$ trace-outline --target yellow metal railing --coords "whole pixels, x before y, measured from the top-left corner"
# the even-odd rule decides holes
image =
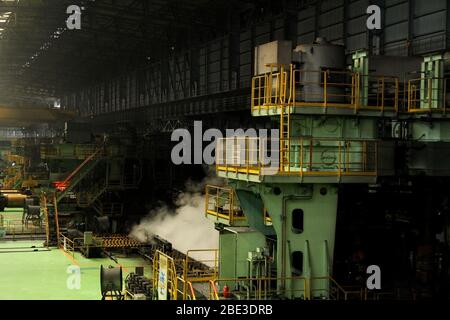
[[[266,91],[267,89],[267,85],[269,80],[269,76],[267,75],[261,75],[252,78],[252,90],[251,101],[252,109],[256,107],[256,106],[260,106],[267,105],[267,99],[266,99],[268,96]]]
[[[408,82],[408,112],[412,113],[433,112],[440,112],[445,114],[450,107],[450,99],[448,96],[448,87],[450,83],[448,78],[423,78],[419,79],[413,79]]]
[[[185,300],[197,300],[197,292],[211,300],[243,298],[249,300],[267,300],[280,297],[297,298],[308,300],[315,298],[325,298],[331,300],[343,300],[356,299],[367,300],[368,294],[364,288],[356,287],[342,287],[332,276],[312,277],[297,276],[293,277],[265,277],[243,278],[218,278],[218,250],[191,250],[187,252],[183,273],[177,274],[175,259],[160,251],[156,250],[152,260],[153,274],[153,287],[157,295],[161,267],[166,271],[165,276],[167,294],[169,299],[174,300],[180,299]],[[192,274],[190,263],[207,263],[214,261],[213,272],[200,274]],[[210,253],[214,255],[213,259],[192,259],[193,253],[198,254]],[[281,288],[279,284],[289,282],[286,287]],[[198,291],[194,290],[194,285],[198,285]],[[162,257],[165,262],[161,263]]]
[[[268,277],[246,278],[199,279],[191,281],[189,281],[179,276],[177,278],[177,289],[178,298],[185,300],[197,300],[194,284],[200,285],[199,293],[210,300],[233,299],[260,300],[265,300],[276,299],[281,297],[292,298],[298,298],[306,300],[316,299],[339,300],[369,300],[369,294],[366,288],[358,287],[347,287],[341,286],[332,276],[312,277]],[[371,298],[375,300],[380,299],[380,295],[394,295],[391,293],[374,294]],[[289,285],[285,288],[278,287],[281,282],[289,282]]]
[[[74,256],[75,252],[75,246],[74,241],[60,233],[59,236],[59,248],[63,249],[64,251],[68,253],[72,256]]]
[[[197,300],[196,293],[194,289],[193,283],[207,284],[211,280],[218,278],[218,261],[219,257],[217,249],[206,249],[204,250],[189,250],[186,255],[181,265],[182,270],[177,271],[176,266],[180,266],[174,258],[156,249],[152,259],[153,275],[153,283],[154,293],[158,295],[159,281],[165,281],[168,299],[173,300],[181,299],[184,300]],[[160,279],[160,271],[162,268],[165,272],[166,279]],[[212,266],[209,270],[199,267],[199,264]]]
[[[272,71],[265,75],[255,76],[257,77],[252,78],[252,93],[251,98],[252,108],[259,106],[271,107],[275,107],[279,105],[282,105],[288,102],[288,99],[286,99],[287,89],[287,84],[288,74],[285,70],[283,66],[275,65],[269,65],[273,71],[275,67],[276,68],[281,70],[275,72]]]
[[[310,299],[310,288],[309,279],[305,277],[288,277],[284,278],[270,277],[259,277],[257,278],[227,278],[211,280],[208,281],[209,287],[209,291],[207,295],[210,300],[218,300],[222,298],[227,298],[223,291],[224,287],[227,286],[229,298],[240,296],[241,299],[252,300],[268,300],[272,298],[281,296],[290,297],[299,297],[306,300]],[[278,285],[282,280],[297,284],[296,286],[292,285],[291,288],[280,289]]]
[[[26,159],[22,156],[13,154],[9,154],[6,158],[7,161],[12,163],[13,162],[17,165],[24,165],[26,163]]]
[[[186,295],[186,296],[188,299],[187,300],[196,300],[196,297],[194,289],[192,283],[188,281],[187,283],[189,294]],[[183,299],[185,300],[187,299],[185,299]]]
[[[295,107],[301,107],[305,106],[314,107],[335,107],[356,108],[356,95],[358,87],[358,83],[356,78],[356,74],[349,71],[330,71],[332,70],[317,71],[292,70],[292,98],[289,102]]]
[[[64,144],[66,145],[56,146],[49,145],[41,146],[40,150],[41,156],[44,159],[52,157],[75,157],[83,159],[91,155],[98,149],[98,145],[86,144],[87,145],[79,144],[72,145]]]
[[[241,208],[236,194],[234,189],[230,187],[226,187],[207,185],[206,190],[205,213],[218,219],[221,218],[229,221],[230,225],[237,221],[246,221],[246,218]],[[272,225],[272,220],[266,209],[264,209],[263,214],[264,225]]]
[[[13,188],[21,181],[22,181],[23,176],[21,168],[13,168],[16,170],[7,170],[9,171],[8,174],[9,176],[4,179],[3,183],[3,187],[8,189],[9,188]]]
[[[6,235],[11,236],[14,240],[16,236],[23,235],[28,235],[33,236],[44,235],[45,231],[44,227],[38,219],[35,223],[30,224],[18,219],[11,219],[7,217],[4,217],[3,224],[2,226],[4,230]]]
[[[197,300],[194,288],[193,287],[192,282],[188,281],[186,281],[182,278],[178,276],[177,279],[178,283],[177,288],[177,292],[180,298],[181,296],[183,300]]]
[[[344,108],[358,110],[398,111],[400,86],[398,78],[386,76],[371,76],[345,70],[297,70],[291,65],[288,73],[283,67],[278,66],[278,71],[256,76],[252,80],[252,86],[251,105],[252,111],[257,111],[281,108],[285,106],[298,107]]]
[[[357,80],[359,83],[357,99],[357,108],[369,110],[390,111],[399,112],[399,99],[400,85],[398,77],[363,75],[357,74]]]
[[[348,288],[341,286],[332,276],[324,276],[322,277],[293,277],[279,278],[273,277],[251,278],[226,279],[212,280],[209,281],[208,296],[210,300],[218,300],[224,298],[223,288],[227,285],[229,298],[236,294],[249,300],[267,300],[276,296],[295,297],[309,300],[322,297],[331,300],[367,300],[367,290],[361,287],[356,287]],[[282,289],[277,286],[282,281],[289,281],[291,284],[286,288]],[[222,291],[218,289],[222,287]]]
[[[287,155],[282,159],[273,155],[280,155],[280,147],[283,143],[276,143],[276,139],[272,140],[264,138],[240,137],[219,139],[217,147],[216,158],[216,171],[248,175],[286,175],[309,176],[377,176],[377,142],[370,140],[343,140],[300,138],[290,138]],[[270,159],[265,155],[271,154]]]
[[[216,284],[215,284],[214,280],[210,280],[208,281],[209,287],[209,296],[208,294],[209,300],[219,300],[219,296]]]
[[[231,224],[237,221],[244,221],[247,219],[243,213],[241,208],[240,208],[238,199],[233,188],[217,186],[207,185],[205,192],[206,197],[205,202],[205,214],[211,216],[227,220]]]

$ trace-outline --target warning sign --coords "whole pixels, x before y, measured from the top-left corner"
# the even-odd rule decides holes
[[[159,258],[159,268],[158,289],[158,300],[167,300],[167,277],[168,261],[166,256],[160,255]]]

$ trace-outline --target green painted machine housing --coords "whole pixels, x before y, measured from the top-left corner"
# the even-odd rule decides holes
[[[255,177],[224,174],[218,175],[230,179],[229,183],[235,190],[252,232],[237,235],[244,244],[240,246],[230,244],[234,238],[229,232],[221,231],[220,236],[220,277],[233,278],[248,276],[246,263],[236,266],[234,255],[243,258],[257,247],[264,246],[264,238],[274,234],[277,239],[276,258],[276,268],[277,288],[281,294],[289,298],[301,298],[310,297],[320,299],[329,297],[332,271],[338,196],[338,177],[311,177],[317,181],[304,179],[302,182],[298,177],[280,175],[261,177]],[[374,116],[299,114],[291,114],[291,151],[301,147],[296,144],[294,137],[301,137],[317,139],[322,141],[306,143],[315,143],[314,149],[321,151],[311,155],[305,151],[304,158],[313,157],[311,162],[324,162],[324,158],[331,160],[316,169],[324,171],[336,168],[339,146],[338,140],[359,140],[376,141],[378,137],[377,123],[378,118]],[[263,212],[262,208],[266,209],[272,219],[272,226],[265,226],[263,222]],[[376,177],[355,177],[354,183],[361,182],[368,183],[376,181]],[[294,158],[298,153],[292,152],[290,162],[298,164],[301,160]],[[361,155],[356,152],[349,161],[356,163]],[[301,220],[302,228],[298,229],[293,224],[294,219]],[[353,152],[360,148],[356,143],[349,147]],[[295,172],[298,168],[291,166],[290,171]],[[308,149],[309,145],[304,143],[303,148]]]
[[[276,255],[273,260],[277,262],[276,273],[279,292],[289,298],[305,298],[305,281],[308,281],[312,296],[324,298],[329,294],[329,281],[326,277],[331,275],[334,247],[337,204],[337,185],[329,184],[249,184],[240,181],[232,183],[238,195],[244,192],[251,192],[255,194],[255,202],[259,199],[268,212],[272,219],[273,229],[277,237]],[[227,248],[221,258],[227,259]],[[261,219],[263,213],[259,213],[256,218]],[[242,247],[238,250],[247,250],[247,247]]]
[[[219,279],[236,279],[242,277],[247,277],[248,273],[248,264],[247,260],[248,252],[254,251],[257,247],[266,247],[266,239],[263,234],[249,227],[225,227],[220,231],[219,238],[220,259],[219,262]],[[227,284],[230,286],[236,285],[236,282]]]
[[[340,116],[306,115],[293,115],[291,118],[291,133],[292,137],[315,137],[322,138],[345,139],[364,139],[368,140],[377,138],[377,125],[376,118],[370,117]]]
[[[294,156],[302,153],[295,152],[297,148],[309,149],[310,143],[320,150],[314,155],[306,152],[303,156],[313,162],[322,162],[309,177],[296,173],[304,169],[293,166],[284,171],[294,174],[278,174],[271,176],[261,176],[238,173],[218,171],[219,176],[229,179],[229,183],[235,190],[251,228],[262,237],[268,237],[271,233],[277,240],[274,261],[276,261],[277,287],[281,294],[289,298],[329,298],[332,277],[339,183],[357,183],[366,184],[375,183],[380,175],[394,175],[393,145],[379,139],[380,118],[387,122],[398,114],[372,110],[357,110],[310,107],[294,107],[290,117],[289,146],[291,151],[289,162],[297,164],[303,162]],[[329,175],[320,176],[320,172],[334,169],[339,150],[342,146],[337,141],[376,141],[378,154],[375,159],[377,168],[375,176],[338,177]],[[238,247],[239,253],[234,253],[235,247],[221,245],[221,267],[227,268],[223,275],[235,277],[243,275],[235,272],[232,276],[232,266],[226,266],[231,254],[244,256],[246,252],[262,244],[262,238],[260,240],[252,239],[256,245]],[[369,76],[369,55],[362,50],[353,55],[352,71]],[[276,122],[280,122],[281,108],[272,108],[265,111],[253,111],[253,116],[270,116]],[[254,221],[263,221],[263,212],[254,208],[265,208],[272,219],[272,226],[268,227]],[[362,91],[359,97],[361,106],[369,103],[369,92]],[[356,144],[349,144],[350,155],[360,147]],[[361,83],[361,88],[368,88],[369,77],[365,77],[360,80],[368,83]],[[301,145],[297,142],[308,139],[314,141]],[[350,162],[359,160],[350,157]],[[418,131],[424,132],[423,128],[418,127]],[[322,159],[330,159],[328,164]],[[360,157],[356,151],[354,157]],[[435,138],[441,139],[442,135]]]
[[[442,79],[445,75],[445,57],[441,54],[425,57],[420,67],[421,57],[400,58],[379,56],[373,58],[365,51],[358,51],[353,56],[351,70],[361,76],[359,102],[360,106],[368,106],[373,97],[373,83],[369,83],[369,76],[379,76],[381,72],[390,72],[388,61],[395,65],[391,75],[397,78],[400,86],[399,95],[406,93],[405,99],[409,98],[408,84],[414,83],[417,71],[421,68],[421,75],[417,75],[417,85],[420,102],[414,107],[419,109],[417,113],[411,112],[409,100],[401,100],[394,111],[361,109],[323,108],[311,105],[292,107],[288,118],[284,113],[288,107],[256,108],[252,110],[253,116],[270,116],[274,122],[283,123],[286,119],[290,119],[289,140],[289,165],[280,173],[269,176],[229,171],[218,171],[218,176],[226,178],[235,190],[250,227],[253,231],[252,236],[247,236],[250,241],[255,241],[255,245],[246,245],[239,247],[221,245],[221,267],[227,268],[223,275],[235,277],[242,276],[243,268],[233,273],[232,264],[226,265],[232,254],[242,256],[263,243],[263,238],[276,237],[277,247],[274,251],[277,277],[277,289],[285,296],[291,298],[330,298],[331,288],[339,184],[346,183],[372,184],[378,182],[378,176],[394,176],[394,139],[405,139],[407,143],[419,144],[409,155],[411,161],[409,170],[433,167],[429,174],[439,176],[450,172],[446,166],[440,167],[435,162],[445,163],[448,147],[445,142],[450,142],[450,129],[446,110],[448,97],[442,95]],[[336,169],[335,161],[342,146],[338,141],[376,141],[376,174],[372,176],[354,176],[348,177],[327,175],[319,176],[324,172]],[[407,136],[399,138],[394,131],[396,121],[406,121],[408,125]],[[305,158],[314,163],[321,162],[308,176],[301,174]],[[389,140],[379,138],[380,125],[386,130],[393,130]],[[264,225],[262,207],[272,218],[272,226]],[[439,90],[427,90],[426,78],[431,78],[431,86]],[[315,154],[297,150],[312,148],[319,151]],[[348,146],[350,153],[359,149],[356,143]],[[358,162],[357,152],[348,160]],[[424,143],[428,145],[426,149],[419,147]],[[304,159],[296,158],[301,153]],[[221,237],[232,237],[221,233]],[[310,287],[305,289],[305,282]]]

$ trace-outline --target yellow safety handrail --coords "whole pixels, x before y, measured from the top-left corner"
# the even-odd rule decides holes
[[[220,295],[218,291],[217,286],[221,284],[228,286],[229,290],[229,294],[243,293],[242,288],[247,287],[245,295],[247,295],[246,299],[255,300],[267,300],[273,295],[278,295],[282,294],[288,296],[297,296],[300,294],[305,300],[310,299],[309,284],[309,277],[287,277],[283,278],[279,277],[269,277],[247,278],[225,278],[210,280],[206,281],[209,283],[209,299],[214,300],[220,300]],[[301,287],[296,289],[292,288],[280,289],[275,284],[272,288],[272,284],[277,283],[283,280],[302,283]]]
[[[2,227],[7,235],[11,235],[14,240],[16,236],[21,235],[21,236],[25,235],[34,236],[43,235],[45,231],[43,226],[41,224],[37,225],[33,224],[32,225],[26,224],[20,219],[12,219],[7,217],[3,217],[3,223],[0,227]]]
[[[228,221],[231,225],[235,222],[241,221],[245,221],[246,218],[241,209],[238,203],[238,199],[233,188],[220,186],[207,185],[205,188],[205,215],[223,219]]]
[[[289,147],[289,157],[279,158],[279,170],[274,174],[281,175],[314,176],[334,175],[341,176],[377,176],[377,141],[371,140],[341,140],[318,138],[291,137]],[[249,175],[262,175],[264,169],[278,168],[278,163],[267,164],[265,159],[261,159],[260,147],[273,144],[265,138],[239,137],[219,139],[217,153],[219,158],[216,164],[217,171]],[[272,154],[281,153],[282,143],[275,144],[281,149],[268,149]],[[235,154],[245,154],[246,157],[236,160]],[[247,149],[249,145],[256,145],[255,151]],[[234,146],[229,151],[225,146]]]
[[[252,109],[256,108],[260,108],[261,106],[266,104],[267,91],[266,93],[268,80],[269,79],[268,75],[260,75],[262,76],[257,76],[252,78],[252,88],[251,103]]]
[[[399,79],[396,77],[380,75],[372,75],[358,74],[357,78],[359,83],[358,90],[359,94],[356,100],[358,104],[358,109],[384,111],[388,111],[399,112],[399,96],[400,86]]]
[[[194,289],[192,284],[189,280],[187,283],[189,289],[190,295],[190,300],[196,300],[196,297]]]
[[[213,279],[208,281],[209,285],[210,292],[209,299],[212,300],[219,300],[219,296],[216,285]]]
[[[183,301],[184,300],[197,300],[194,288],[193,287],[192,282],[188,281],[187,281],[181,277],[178,276],[177,279],[178,282],[182,284],[182,290],[178,289],[181,287],[179,286],[177,286],[177,291],[181,296]]]
[[[409,113],[421,113],[438,112],[445,114],[450,107],[450,101],[447,97],[447,90],[449,83],[449,78],[439,78],[425,77],[423,78],[413,79],[408,82],[407,104]]]
[[[289,106],[296,108],[302,107],[341,108],[354,109],[355,111],[364,110],[387,111],[398,112],[400,86],[398,77],[365,75],[346,70],[298,70],[291,64],[287,72],[284,65],[266,65],[272,69],[266,74],[252,77],[251,110],[260,112],[273,109],[282,111],[284,107]]]
[[[62,146],[54,145],[47,145],[41,146],[40,151],[42,158],[45,159],[51,157],[56,157],[60,158],[69,157],[74,157],[82,159],[88,157],[98,149],[98,145],[90,144],[79,144],[67,145],[60,145]]]
[[[66,253],[67,252],[73,256],[74,256],[75,252],[75,246],[74,241],[67,237],[62,234],[60,234],[59,236],[59,240],[60,242],[58,244],[59,248],[63,249]]]

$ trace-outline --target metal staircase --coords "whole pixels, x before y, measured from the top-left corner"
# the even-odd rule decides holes
[[[64,198],[85,178],[87,174],[91,172],[103,159],[100,155],[101,150],[99,149],[87,158],[72,172],[69,175],[63,182],[57,182],[56,185],[59,190],[57,193],[56,199],[58,203]]]
[[[107,186],[105,182],[104,184],[100,185],[95,185],[89,190],[77,193],[77,205],[81,208],[87,208],[92,206],[103,193],[107,190]]]

